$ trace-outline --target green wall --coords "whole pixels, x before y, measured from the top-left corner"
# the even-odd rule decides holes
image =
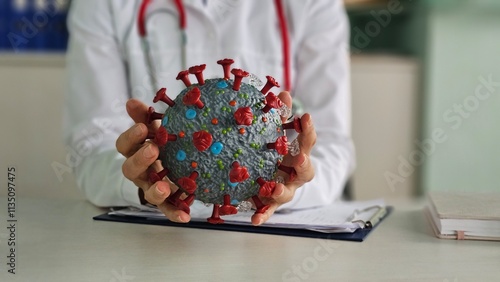
[[[437,190],[500,191],[500,1],[484,1],[461,1],[453,2],[447,1],[450,5],[430,5],[428,12],[427,43],[424,68],[424,86],[425,98],[422,109],[423,127],[421,139],[430,138],[434,131],[440,131],[442,136],[432,145],[428,142],[426,160],[422,166],[422,179],[421,184],[424,191]]]

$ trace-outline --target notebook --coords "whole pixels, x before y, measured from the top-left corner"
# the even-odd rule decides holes
[[[461,192],[432,192],[428,194],[428,204],[426,210],[426,214],[437,237],[447,239],[457,239],[461,240],[465,239],[478,240],[500,240],[500,193],[483,193]]]
[[[361,241],[368,235],[373,228],[389,214],[391,208],[385,206],[384,200],[374,200],[358,202],[340,202],[330,206],[309,209],[293,210],[283,210],[274,214],[268,221],[261,226],[251,226],[250,218],[254,211],[240,212],[234,215],[224,216],[225,224],[213,224],[207,223],[207,218],[211,216],[212,208],[197,202],[191,206],[191,222],[187,224],[179,224],[167,220],[164,215],[155,208],[149,207],[144,207],[140,209],[131,207],[111,211],[93,218],[97,220],[102,220],[135,223],[197,228],[260,233],[306,237]]]

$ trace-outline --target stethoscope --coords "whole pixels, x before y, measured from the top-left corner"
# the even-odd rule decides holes
[[[290,46],[288,29],[285,15],[282,0],[274,0],[278,20],[280,29],[282,45],[284,77],[283,78],[283,86],[285,90],[291,91],[291,77],[290,54]],[[156,78],[153,71],[153,62],[150,53],[150,45],[148,41],[148,34],[146,24],[148,19],[147,10],[152,1],[153,0],[142,0],[139,7],[137,21],[139,34],[147,66],[150,72],[151,80],[152,84],[156,87],[157,85]],[[181,57],[181,62],[183,69],[187,69],[186,62],[186,51],[187,41],[186,30],[187,26],[185,9],[182,0],[173,0],[179,18],[179,22]]]

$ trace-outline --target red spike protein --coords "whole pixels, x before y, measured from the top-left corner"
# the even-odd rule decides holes
[[[217,61],[222,67],[223,78],[207,79],[202,78],[206,65],[194,66],[179,73],[176,79],[182,81],[186,87],[174,100],[167,97],[166,88],[159,89],[154,98],[154,102],[164,102],[169,106],[164,114],[155,113],[152,107],[148,115],[148,120],[161,119],[161,126],[151,136],[160,148],[160,159],[165,169],[159,172],[149,172],[149,180],[153,183],[167,177],[180,188],[168,197],[167,202],[189,213],[189,206],[195,198],[207,204],[213,204],[213,212],[208,222],[216,224],[225,222],[220,217],[237,213],[239,205],[251,199],[256,208],[256,213],[264,213],[269,207],[259,198],[271,196],[276,186],[276,179],[278,169],[290,174],[290,178],[295,177],[295,171],[291,168],[280,165],[284,155],[288,154],[288,143],[283,129],[294,129],[300,132],[300,120],[295,120],[290,124],[282,125],[279,109],[285,105],[269,90],[273,87],[280,87],[273,77],[267,76],[267,82],[261,90],[242,80],[250,74],[242,69],[229,69],[234,62],[231,58]],[[188,75],[195,75],[197,83],[192,83]]]

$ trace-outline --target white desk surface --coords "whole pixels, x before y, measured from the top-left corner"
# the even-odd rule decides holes
[[[423,213],[421,204],[416,204],[396,206],[395,211],[361,243],[352,242],[194,229],[94,221],[92,217],[104,212],[81,199],[68,201],[30,198],[18,198],[16,216],[18,220],[16,232],[16,275],[7,274],[6,264],[8,231],[6,197],[0,199],[1,204],[0,219],[0,281],[216,281],[428,281],[451,282],[476,281],[500,281],[500,242],[443,240],[435,238]]]

